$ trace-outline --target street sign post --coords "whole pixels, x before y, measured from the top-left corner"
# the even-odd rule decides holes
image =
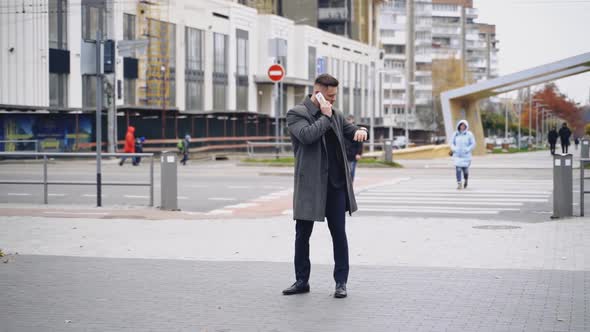
[[[282,84],[281,82],[285,75],[285,71],[283,67],[279,64],[274,64],[269,67],[267,72],[269,79],[275,83],[274,88],[278,97],[278,106],[276,106],[275,115],[275,145],[276,159],[280,158],[279,157],[279,129],[280,109],[282,106]]]

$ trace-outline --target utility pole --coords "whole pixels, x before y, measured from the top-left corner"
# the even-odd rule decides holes
[[[96,48],[96,174],[97,196],[97,206],[101,208],[101,161],[102,139],[102,109],[103,93],[102,70],[102,59],[101,55],[102,35],[102,24],[99,23],[99,28],[96,33],[96,38],[95,42]],[[102,23],[102,18],[103,12],[101,11],[99,15],[100,20],[98,21]]]
[[[533,102],[533,95],[531,92],[531,88],[529,85],[528,89],[529,99],[529,137],[528,141],[530,141],[532,133],[533,133],[533,127],[532,123],[533,119],[532,120]],[[527,141],[527,148],[529,143]]]
[[[409,135],[408,112],[412,109],[414,100],[414,93],[412,84],[414,80],[414,58],[415,24],[414,4],[414,0],[407,0],[406,3],[406,72],[406,92],[405,119],[405,139],[406,147],[409,147]]]

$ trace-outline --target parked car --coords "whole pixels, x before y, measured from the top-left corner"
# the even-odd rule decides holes
[[[392,146],[395,149],[401,149],[406,147],[407,143],[405,136],[396,136],[393,141]]]

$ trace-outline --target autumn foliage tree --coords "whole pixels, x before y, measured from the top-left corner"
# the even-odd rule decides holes
[[[562,94],[554,83],[548,83],[540,90],[533,93],[533,99],[538,103],[543,105],[543,109],[568,123],[568,125],[572,130],[575,135],[580,137],[584,135],[585,121],[584,122],[583,112],[577,107],[575,103],[570,100],[563,94]],[[531,110],[529,107],[529,103],[524,103],[523,114],[521,118],[521,126],[528,126],[530,116],[531,118],[532,127],[536,130],[537,122],[536,124],[537,115],[540,119],[543,115],[540,110],[540,107],[536,107],[534,102]],[[539,121],[539,126],[541,125],[541,121]]]

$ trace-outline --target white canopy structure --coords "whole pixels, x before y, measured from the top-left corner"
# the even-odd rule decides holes
[[[590,52],[561,60],[500,77],[444,92],[441,95],[441,100],[447,140],[451,138],[455,129],[454,126],[457,121],[464,118],[470,122],[470,128],[478,142],[484,142],[484,134],[479,110],[477,106],[478,100],[492,96],[562,78],[590,71]],[[484,155],[485,151],[484,144],[478,144],[475,153]]]

